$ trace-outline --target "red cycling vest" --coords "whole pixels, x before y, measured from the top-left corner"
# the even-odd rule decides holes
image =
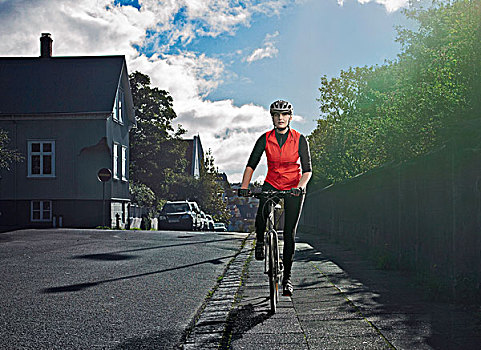
[[[268,172],[265,181],[267,182],[279,190],[289,190],[298,186],[301,176],[301,171],[299,151],[299,147],[300,133],[292,129],[288,131],[287,139],[281,148],[278,143],[275,134],[275,129],[274,129],[266,133],[266,146],[265,150],[268,164]]]

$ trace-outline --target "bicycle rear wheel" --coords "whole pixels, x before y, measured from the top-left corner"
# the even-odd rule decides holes
[[[275,260],[274,242],[271,234],[269,234],[268,241],[268,276],[269,280],[270,302],[270,306],[272,314],[276,313],[277,304],[278,300],[278,289],[277,268],[277,264]]]

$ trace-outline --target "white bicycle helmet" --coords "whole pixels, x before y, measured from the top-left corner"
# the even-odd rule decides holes
[[[293,113],[293,109],[292,105],[288,102],[283,100],[277,100],[270,105],[270,114],[272,115],[277,112],[278,113],[289,113],[291,116]]]

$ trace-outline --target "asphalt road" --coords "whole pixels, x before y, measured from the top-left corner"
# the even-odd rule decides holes
[[[239,249],[245,234],[144,231],[119,231],[57,230],[24,230],[0,234],[0,349],[172,349],[178,344],[190,322],[228,263]]]

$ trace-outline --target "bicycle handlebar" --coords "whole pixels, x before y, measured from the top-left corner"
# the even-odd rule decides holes
[[[297,190],[298,189],[292,189],[290,190],[263,190],[251,191],[249,190],[245,197],[254,197],[258,198],[263,197],[273,197],[277,196],[279,197],[283,197],[286,195],[290,195],[295,196],[295,195],[293,190]],[[303,193],[302,191],[301,194]]]

